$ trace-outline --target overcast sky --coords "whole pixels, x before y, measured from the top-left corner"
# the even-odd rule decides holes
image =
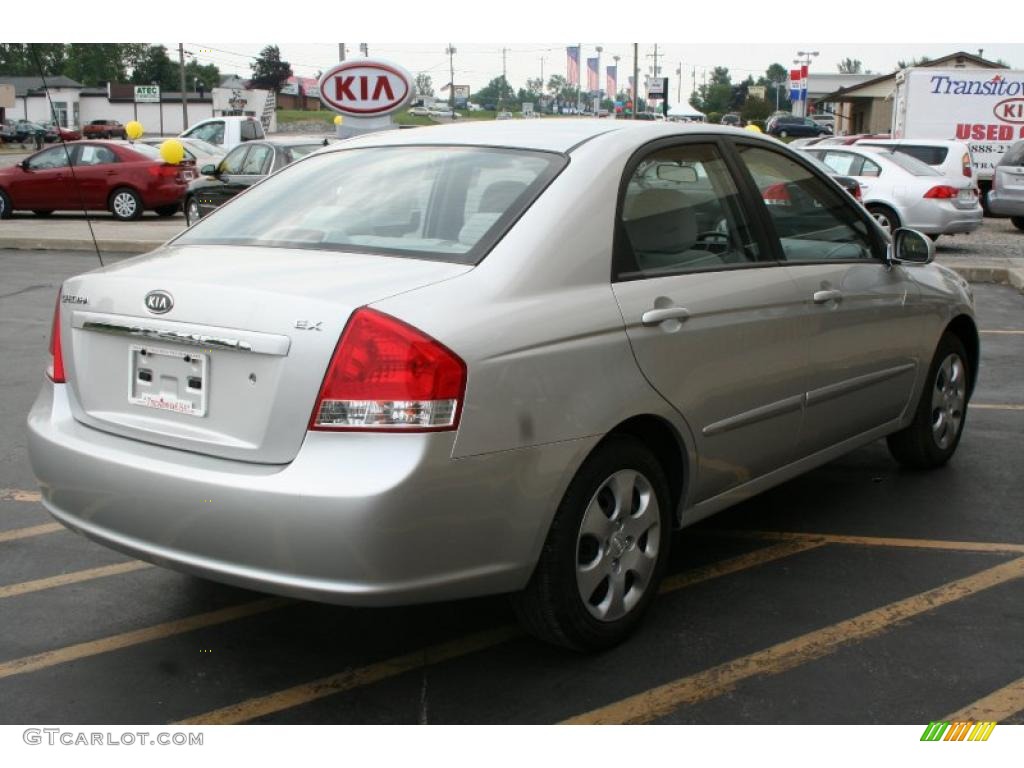
[[[735,81],[762,74],[773,61],[790,68],[798,50],[818,50],[820,55],[811,64],[812,71],[836,73],[838,63],[847,57],[861,59],[865,68],[880,73],[890,72],[899,60],[925,56],[935,58],[960,49],[975,54],[982,48],[986,58],[1002,59],[1019,68],[1024,68],[1024,44],[958,43],[926,44],[831,43],[813,47],[803,43],[742,44],[723,43],[691,44],[658,43],[658,54],[662,75],[671,77],[670,90],[677,93],[676,69],[682,66],[684,72],[683,95],[688,98],[695,71],[697,85],[714,66],[728,66]],[[502,72],[502,47],[507,49],[505,58],[509,83],[516,88],[523,86],[527,78],[539,77],[543,68],[545,81],[553,74],[566,75],[565,47],[576,43],[466,43],[453,40],[456,83],[470,85],[474,91]],[[448,42],[431,43],[368,43],[370,55],[394,60],[414,73],[428,72],[436,90],[449,81],[449,62],[445,52]],[[193,42],[185,45],[203,63],[215,63],[224,74],[248,75],[253,59],[265,44]],[[338,43],[279,43],[283,58],[290,62],[296,75],[310,76],[338,62]],[[595,46],[602,45],[601,68],[613,63],[612,55],[620,55],[620,88],[633,68],[633,43],[583,42],[583,59],[596,55]],[[653,63],[654,43],[640,43],[639,50],[641,77],[645,76]],[[348,58],[359,57],[359,41],[346,43]]]

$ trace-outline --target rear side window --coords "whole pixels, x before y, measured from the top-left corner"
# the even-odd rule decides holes
[[[115,153],[107,147],[95,145],[84,144],[80,146],[78,155],[73,165],[80,166],[89,166],[113,163],[118,162]]]
[[[566,164],[563,154],[479,147],[403,146],[357,148],[310,156],[284,168],[213,216],[199,222],[174,242],[181,244],[240,245],[331,250],[413,257],[475,265]]]
[[[241,122],[240,137],[242,141],[254,140],[258,138],[256,127],[257,123],[252,120],[246,120]]]
[[[909,145],[900,145],[896,148],[896,151],[917,159],[928,165],[933,166],[942,165],[945,161],[948,154],[948,149],[944,147]]]
[[[759,147],[741,145],[736,147],[766,206],[787,262],[847,261],[873,258],[875,241],[864,218],[857,212],[856,205],[849,196],[827,184],[808,168],[777,152]]]
[[[898,152],[887,152],[884,156],[891,162],[899,166],[904,170],[916,176],[941,176],[941,173],[925,163],[909,155]]]
[[[616,253],[616,278],[628,280],[746,265],[758,260],[757,243],[744,216],[736,185],[716,146],[709,144],[686,144],[657,150],[640,161],[628,181],[621,207]]]
[[[999,163],[1000,166],[1020,166],[1024,165],[1024,141],[1018,141],[1011,146],[1008,151],[1004,154]]]

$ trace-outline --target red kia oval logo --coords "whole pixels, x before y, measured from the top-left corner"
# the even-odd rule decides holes
[[[1010,98],[998,102],[993,108],[994,115],[1000,120],[1011,123],[1024,123],[1024,98]]]
[[[396,111],[412,98],[411,75],[398,65],[374,60],[360,59],[344,62],[326,71],[319,80],[321,101],[340,114],[365,117],[383,115]]]

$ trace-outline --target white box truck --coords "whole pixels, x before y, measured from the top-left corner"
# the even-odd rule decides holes
[[[983,200],[991,185],[994,169],[1002,155],[1013,142],[1024,137],[1024,70],[994,69],[964,69],[907,68],[897,73],[893,110],[892,135],[894,139],[943,139],[960,141],[968,144]]]

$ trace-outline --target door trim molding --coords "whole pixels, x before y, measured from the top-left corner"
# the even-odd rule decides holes
[[[712,436],[787,413],[802,409],[806,395],[795,395],[790,397],[734,415],[705,426],[702,430],[703,436]]]
[[[916,368],[916,363],[911,362],[852,378],[807,392],[806,397],[806,405],[814,405],[849,393],[898,376],[905,372],[912,371]]]

